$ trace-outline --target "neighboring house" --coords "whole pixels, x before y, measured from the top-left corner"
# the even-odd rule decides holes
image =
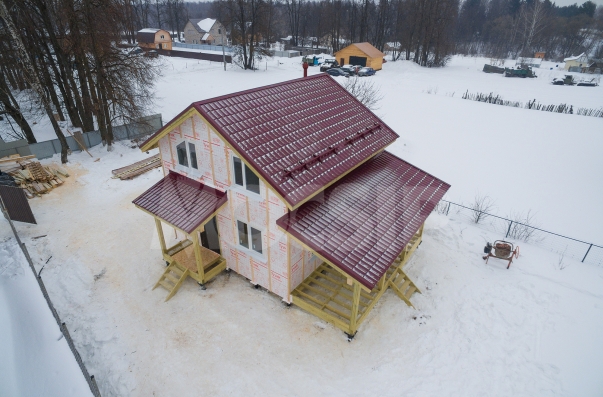
[[[580,67],[580,68],[589,66],[588,65],[588,59],[585,53],[579,54],[581,55],[566,58],[564,59],[565,65],[565,69],[568,70],[573,67]]]
[[[168,300],[174,295],[184,280],[189,276],[202,285],[226,269],[231,269],[263,288],[339,327],[351,337],[386,290],[390,287],[408,306],[413,292],[420,292],[402,268],[421,241],[423,224],[450,186],[446,183],[384,150],[399,136],[326,73],[293,80],[193,103],[141,145],[142,152],[158,147],[162,159],[164,178],[133,201],[136,206],[154,217],[163,255],[169,266],[156,284],[169,290]],[[172,247],[166,246],[162,223],[179,231],[184,240]]]
[[[367,42],[361,43],[354,43],[346,47],[335,53],[335,57],[340,64],[341,65],[349,64],[370,67],[376,70],[381,70],[385,54],[383,53]]]
[[[539,58],[543,60],[544,60],[545,56],[546,53],[544,52],[536,52],[534,56],[534,58]]]
[[[146,28],[137,32],[137,40],[139,47],[149,49],[159,49],[172,50],[172,42],[170,34],[167,30],[159,29]]]
[[[227,39],[226,32],[223,25],[215,19],[208,18],[204,19],[189,19],[184,28],[184,36],[186,44],[200,44],[223,45],[227,45]]]

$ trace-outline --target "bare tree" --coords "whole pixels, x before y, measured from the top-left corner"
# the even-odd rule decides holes
[[[380,94],[379,89],[375,85],[373,81],[367,79],[363,79],[357,76],[349,77],[344,84],[344,88],[353,95],[364,105],[373,111],[379,110],[378,103],[384,97]]]
[[[493,211],[494,207],[494,202],[489,196],[485,195],[485,196],[478,193],[475,197],[474,202],[471,206],[472,211],[473,209],[472,218],[473,222],[477,224],[481,222]]]

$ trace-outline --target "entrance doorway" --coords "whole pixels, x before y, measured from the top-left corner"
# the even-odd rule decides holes
[[[353,65],[357,65],[365,67],[367,62],[367,58],[365,57],[350,56],[350,64]]]
[[[219,237],[218,233],[216,217],[214,216],[210,221],[206,223],[204,227],[204,231],[200,233],[201,235],[201,242],[202,246],[211,250],[217,253],[217,254],[221,254],[220,250]]]

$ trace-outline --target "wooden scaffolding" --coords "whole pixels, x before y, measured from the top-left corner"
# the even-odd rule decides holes
[[[188,237],[171,247],[167,249],[160,218],[154,216],[162,252],[163,257],[167,264],[167,268],[153,288],[154,289],[160,286],[168,290],[169,293],[165,300],[166,301],[173,297],[187,277],[191,277],[200,284],[203,289],[205,289],[204,284],[211,280],[221,272],[226,269],[226,260],[217,253],[202,246],[199,240],[199,232],[203,230],[206,221],[190,234],[178,229]]]
[[[371,291],[334,266],[326,263],[322,264],[292,292],[292,303],[343,330],[351,340],[356,333],[359,326],[367,317],[386,290],[390,288],[408,305],[414,308],[410,300],[411,296],[416,292],[422,293],[410,278],[404,273],[403,268],[422,241],[423,224],[377,284]]]

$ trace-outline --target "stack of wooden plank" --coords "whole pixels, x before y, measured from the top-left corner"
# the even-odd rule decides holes
[[[157,168],[161,166],[161,159],[158,153],[155,155],[127,166],[112,171],[114,176],[111,178],[115,179],[118,178],[122,180],[131,179],[152,169]]]
[[[27,197],[32,198],[48,192],[54,188],[63,184],[65,180],[69,175],[66,170],[56,165],[43,166],[42,164],[35,160],[35,156],[24,156],[15,155],[0,159],[0,167],[3,172],[13,177],[16,184],[24,190]]]

